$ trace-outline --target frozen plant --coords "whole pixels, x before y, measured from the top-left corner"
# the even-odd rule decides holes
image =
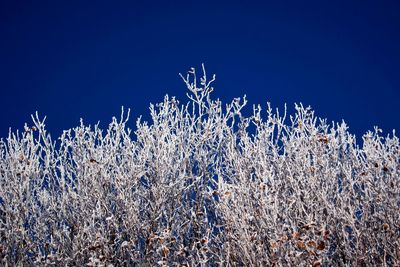
[[[324,120],[317,118],[311,108],[296,105],[296,113],[288,117],[269,106],[264,114],[259,106],[253,106],[253,116],[245,117],[241,112],[247,102],[245,97],[236,99],[225,105],[211,97],[215,76],[209,81],[203,68],[203,75],[198,79],[193,68],[182,78],[188,89],[189,102],[183,105],[173,97],[166,96],[161,104],[150,105],[151,123],[143,122],[139,117],[134,133],[126,126],[129,116],[122,109],[121,119],[113,118],[107,130],[81,123],[78,127],[65,131],[55,142],[46,131],[44,121],[37,116],[32,116],[33,124],[25,127],[23,132],[12,132],[0,143],[0,265],[9,266],[230,266],[400,266],[400,161],[399,138],[394,134],[383,138],[378,128],[364,134],[361,148],[343,122],[330,125]]]

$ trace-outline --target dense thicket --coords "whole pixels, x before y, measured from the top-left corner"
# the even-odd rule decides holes
[[[120,121],[114,118],[106,131],[83,124],[65,132],[54,142],[45,129],[44,121],[37,116],[33,117],[33,124],[20,133],[12,133],[0,143],[0,265],[115,266],[133,265],[204,266],[373,266],[382,265],[395,266],[400,264],[400,160],[399,139],[395,136],[383,138],[379,129],[366,133],[361,148],[356,144],[355,137],[348,133],[346,123],[330,124],[314,116],[313,110],[296,104],[296,113],[289,117],[268,107],[264,114],[259,106],[253,106],[253,116],[244,117],[241,112],[247,99],[235,99],[225,106],[210,97],[212,87],[205,74],[197,81],[194,68],[183,79],[188,88],[190,101],[181,106],[176,99],[166,96],[163,102],[150,108],[152,122],[148,123],[138,120],[133,134],[126,126],[129,115],[122,113]]]

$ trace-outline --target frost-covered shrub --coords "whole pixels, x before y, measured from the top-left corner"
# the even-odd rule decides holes
[[[122,112],[121,119],[114,118],[106,131],[82,123],[76,128],[65,131],[57,141],[53,141],[45,129],[44,121],[37,116],[33,117],[33,124],[22,132],[10,133],[7,139],[0,141],[0,265],[115,266],[133,265],[204,266],[353,266],[400,265],[400,192],[399,139],[395,136],[383,138],[378,128],[364,135],[362,148],[358,146],[344,123],[328,125],[325,120],[318,119],[310,109],[296,104],[297,112],[288,118],[268,106],[266,114],[262,114],[260,106],[254,106],[252,117],[244,117],[241,113],[247,99],[235,99],[225,106],[210,96],[213,89],[205,74],[198,81],[193,68],[183,79],[189,90],[187,104],[181,106],[175,98],[165,97],[162,103],[150,106],[152,120],[150,124],[137,120],[135,133],[126,127],[129,115]]]

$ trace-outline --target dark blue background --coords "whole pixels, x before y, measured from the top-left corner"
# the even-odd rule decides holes
[[[192,66],[199,68],[204,61],[209,74],[217,73],[215,96],[227,101],[235,97],[247,94],[249,101],[248,112],[253,104],[271,102],[274,107],[283,107],[285,102],[292,108],[295,101],[312,106],[318,116],[337,121],[344,119],[350,126],[350,131],[359,135],[379,124],[387,134],[400,126],[398,107],[400,91],[400,8],[396,1],[314,1],[310,2],[296,1],[251,2],[247,1],[158,1],[132,1],[124,3],[115,1],[1,1],[0,9],[0,137],[6,137],[9,127],[20,130],[25,122],[30,122],[30,114],[38,110],[41,115],[47,115],[47,126],[52,134],[58,136],[62,130],[77,126],[81,117],[88,123],[96,123],[99,119],[104,127],[114,115],[119,117],[121,105],[133,108],[130,127],[134,128],[134,120],[142,113],[147,119],[149,102],[160,102],[165,94],[175,95],[184,103],[186,89],[178,76],[178,72],[185,72]]]

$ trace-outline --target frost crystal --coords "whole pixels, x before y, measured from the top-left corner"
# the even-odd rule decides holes
[[[215,76],[208,80],[203,66],[203,76],[198,81],[194,68],[182,77],[188,89],[189,102],[181,106],[174,97],[165,96],[163,103],[150,106],[152,122],[148,123],[138,119],[134,133],[126,125],[130,116],[123,111],[120,119],[113,118],[107,130],[81,123],[78,127],[66,131],[55,142],[46,131],[44,121],[35,114],[31,128],[26,125],[23,132],[10,133],[0,144],[0,265],[115,266],[141,265],[150,266],[173,266],[176,262],[182,266],[306,266],[377,266],[381,265],[396,266],[400,265],[400,192],[399,139],[395,135],[384,138],[378,128],[365,134],[362,146],[357,145],[355,137],[349,133],[344,122],[330,125],[315,116],[310,108],[296,105],[296,113],[286,118],[286,112],[273,111],[269,103],[265,114],[259,106],[253,106],[253,116],[245,117],[241,112],[247,102],[246,98],[238,98],[225,105],[211,97]]]

